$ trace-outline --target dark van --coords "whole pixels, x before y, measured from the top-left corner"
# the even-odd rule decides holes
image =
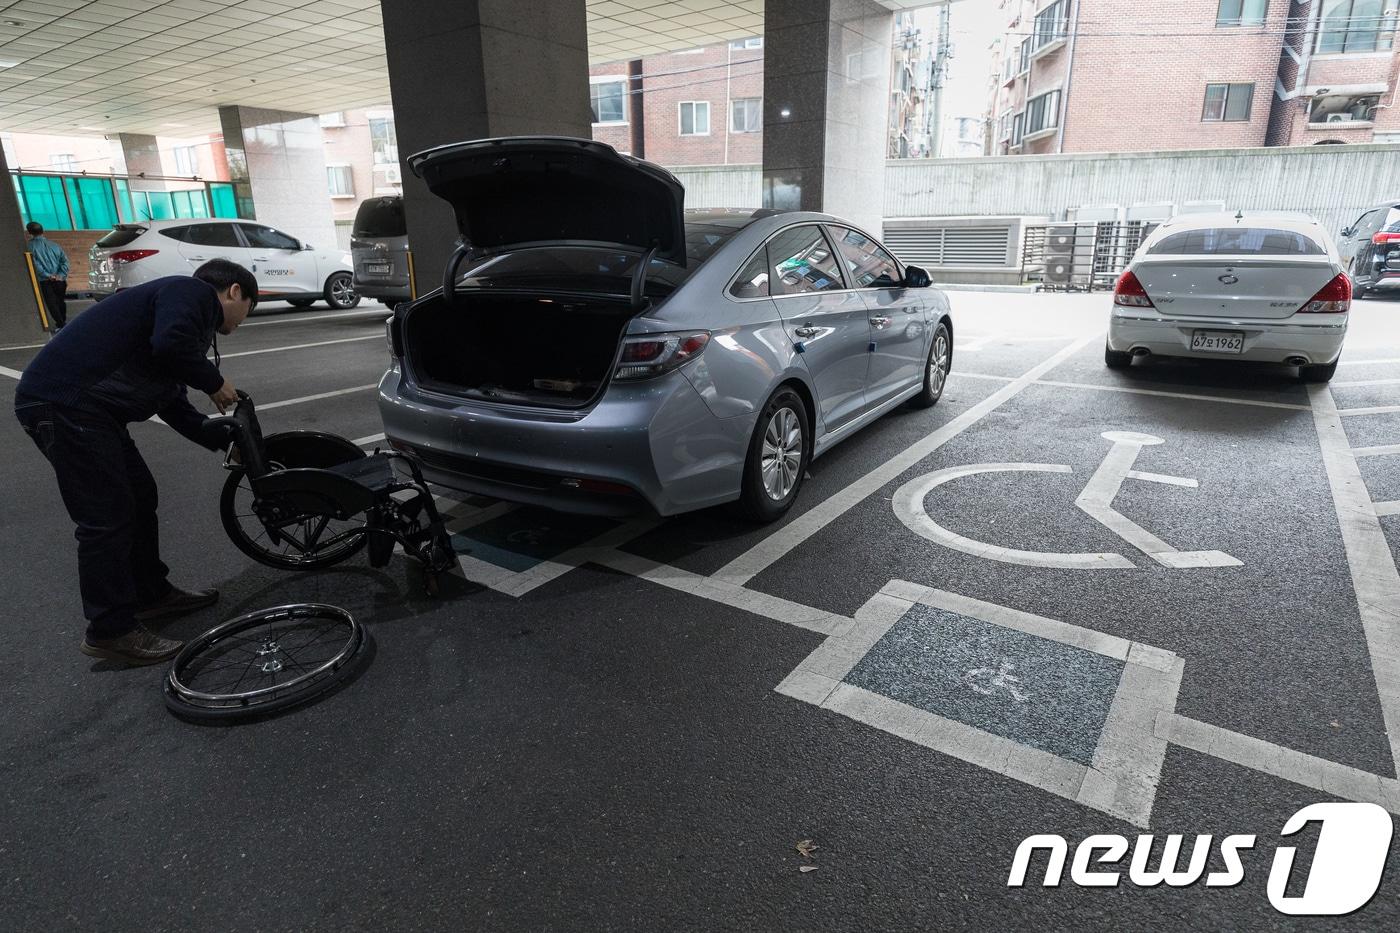
[[[407,232],[401,195],[368,198],[361,204],[353,224],[351,244],[355,287],[359,294],[382,302],[390,308],[411,298]]]
[[[1348,265],[1356,297],[1363,298],[1383,291],[1390,294],[1400,293],[1400,203],[1390,201],[1375,207],[1365,213],[1354,223],[1342,231],[1339,247],[1343,263]]]

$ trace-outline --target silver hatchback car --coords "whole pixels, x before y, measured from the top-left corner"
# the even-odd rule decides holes
[[[664,516],[735,501],[755,520],[774,520],[786,512],[800,491],[808,462],[899,404],[932,405],[939,399],[952,361],[953,331],[947,300],[920,268],[902,265],[866,233],[830,215],[759,210],[685,212],[683,186],[667,171],[589,140],[533,137],[473,141],[429,150],[409,159],[413,171],[454,208],[463,240],[444,276],[444,288],[399,307],[388,325],[393,361],[378,390],[388,442],[421,458],[428,479],[445,487],[574,512],[611,515],[650,510]]]

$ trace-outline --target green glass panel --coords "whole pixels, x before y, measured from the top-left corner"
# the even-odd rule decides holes
[[[213,204],[213,216],[221,218],[236,219],[238,215],[234,186],[230,183],[210,183],[209,189]]]
[[[174,219],[176,216],[172,197],[170,192],[153,191],[145,192],[149,205],[149,219],[156,220]]]
[[[49,230],[71,230],[73,227],[64,195],[62,179],[58,177],[33,175],[18,176],[30,221],[36,221]]]
[[[117,221],[110,180],[95,178],[67,177],[64,181],[72,211],[75,229],[107,230],[114,226]]]
[[[132,199],[127,180],[119,178],[114,180],[118,213],[120,222],[126,223],[136,219],[132,206]]]

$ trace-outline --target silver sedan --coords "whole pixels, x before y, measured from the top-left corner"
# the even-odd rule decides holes
[[[619,515],[642,510],[667,515],[733,502],[756,520],[782,517],[800,492],[808,462],[898,405],[928,406],[938,402],[952,361],[953,329],[946,298],[918,267],[905,266],[856,226],[825,214],[762,210],[685,212],[683,186],[665,170],[592,141],[558,138],[509,138],[445,146],[411,157],[411,167],[456,210],[462,242],[444,276],[444,288],[398,308],[388,327],[394,361],[380,384],[379,403],[389,443],[420,458],[430,481],[455,489],[574,512]]]

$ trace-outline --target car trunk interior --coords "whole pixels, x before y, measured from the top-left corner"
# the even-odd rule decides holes
[[[567,408],[586,406],[604,388],[611,374],[625,326],[635,312],[628,297],[557,292],[517,294],[493,290],[475,291],[459,290],[451,307],[441,295],[413,308],[403,321],[404,349],[415,378],[424,388],[501,403]]]

